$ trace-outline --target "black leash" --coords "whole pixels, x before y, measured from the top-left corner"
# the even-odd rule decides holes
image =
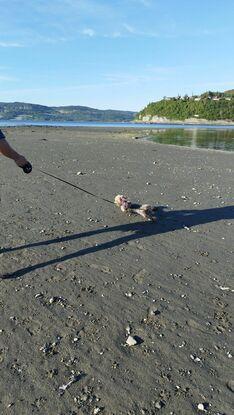
[[[96,198],[98,198],[104,201],[109,203],[114,204],[114,202],[96,195],[82,188],[56,176],[41,169],[37,168],[36,169],[36,170],[44,174],[68,185],[81,191]],[[32,166],[29,162],[22,166],[23,171],[27,174],[31,173],[32,169]]]
[[[96,195],[95,194],[84,189],[76,185],[58,177],[52,174],[38,168],[36,168],[36,170],[44,174],[66,184],[83,192],[96,198],[98,198],[104,201],[109,203],[113,204],[115,203],[109,200]]]

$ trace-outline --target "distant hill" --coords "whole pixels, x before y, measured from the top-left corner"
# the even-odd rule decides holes
[[[234,95],[234,89],[230,89],[232,90],[228,90],[224,92],[224,94],[229,95]]]
[[[28,103],[15,102],[13,103],[6,103],[0,102],[0,120],[15,120],[38,121],[59,121],[63,122],[70,121],[78,121],[123,122],[132,121],[137,113],[129,111],[107,110],[100,110],[83,106],[70,106],[52,107]]]
[[[173,121],[174,120],[178,121],[205,120],[209,122],[217,122],[221,120],[232,122],[234,121],[234,90],[222,92],[215,92],[209,91],[200,95],[188,96],[189,95],[174,97],[164,97],[164,99],[156,102],[153,102],[148,105],[141,111],[137,115],[137,120],[149,122],[163,122],[163,120]]]

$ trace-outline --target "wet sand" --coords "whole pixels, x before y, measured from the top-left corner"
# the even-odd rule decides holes
[[[0,158],[1,231],[0,236],[0,274],[8,277],[0,280],[0,303],[1,307],[0,328],[0,413],[19,415],[92,415],[148,415],[233,414],[233,337],[232,333],[233,299],[233,153],[168,146],[132,139],[134,135],[143,135],[142,131],[121,129],[32,127],[5,128],[10,143],[31,160],[34,165],[112,201],[117,193],[125,193],[132,201],[159,205],[158,221],[154,223],[142,222],[140,217],[127,217],[113,205],[88,195],[44,175],[35,169],[31,175],[24,175],[10,160]],[[136,345],[130,346],[126,343],[129,335],[136,339]]]

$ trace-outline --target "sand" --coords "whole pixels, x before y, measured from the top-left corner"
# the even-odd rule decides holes
[[[233,415],[233,338],[231,334],[233,310],[233,198],[233,154],[229,153],[163,145],[131,139],[135,134],[143,135],[143,131],[119,129],[32,127],[4,129],[10,142],[31,160],[35,168],[31,175],[25,175],[12,161],[0,158],[1,231],[0,236],[0,275],[0,296],[1,313],[0,322],[0,414],[29,415],[33,414],[48,415],[136,415],[140,414],[185,415],[201,413]],[[40,173],[35,167],[43,169],[90,191],[111,200],[119,193],[124,193],[133,201],[159,205],[158,222],[142,222],[140,217],[127,217],[113,205],[83,193]]]

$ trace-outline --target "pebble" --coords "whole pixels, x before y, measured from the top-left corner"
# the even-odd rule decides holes
[[[214,287],[218,288],[223,291],[229,291],[234,292],[234,289],[229,288],[231,287],[223,286],[219,286],[217,285]]]
[[[95,415],[101,412],[101,408],[97,407],[95,408],[94,409],[93,414]]]
[[[161,314],[160,310],[159,310],[155,307],[149,307],[148,312],[148,318],[151,318],[156,317],[156,316]]]
[[[39,293],[34,296],[35,298],[39,298],[43,296],[43,293]]]
[[[138,342],[137,341],[135,338],[129,335],[126,341],[126,343],[128,346],[132,346],[137,345]]]
[[[205,402],[207,403],[202,403],[198,404],[197,409],[198,407],[198,410],[206,412],[207,411],[209,407],[209,403]]]
[[[126,292],[125,295],[126,297],[131,298],[133,295],[134,294],[130,292]]]
[[[130,335],[131,329],[129,325],[126,327],[126,331],[128,335]]]
[[[158,409],[162,409],[164,405],[165,404],[161,401],[157,402],[156,401],[155,408]]]
[[[200,358],[195,355],[192,355],[191,353],[190,358],[195,362],[199,362],[202,360]]]

